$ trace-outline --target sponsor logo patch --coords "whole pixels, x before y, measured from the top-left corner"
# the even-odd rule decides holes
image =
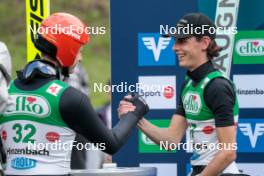
[[[48,93],[52,95],[57,96],[58,95],[60,91],[63,87],[55,83],[52,83],[48,88],[46,91]]]
[[[60,135],[56,132],[48,132],[46,135],[46,139],[50,142],[55,142],[59,140],[60,139]]]
[[[19,158],[15,158],[11,160],[11,167],[15,169],[23,170],[26,169],[30,169],[36,167],[37,160],[36,162],[36,160],[24,157],[17,157]]]
[[[183,105],[186,112],[186,113],[195,114],[193,115],[199,114],[202,106],[200,95],[194,92],[190,92],[186,93],[186,94],[183,99]]]
[[[35,95],[14,94],[11,94],[10,97],[10,104],[9,102],[6,112],[5,110],[5,114],[9,115],[10,114],[21,114],[30,115],[36,117],[45,117],[49,115],[50,111],[50,106],[45,98],[41,96]]]

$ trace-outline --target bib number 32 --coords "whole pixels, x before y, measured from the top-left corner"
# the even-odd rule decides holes
[[[14,142],[19,143],[19,142],[26,143],[34,143],[35,140],[31,138],[33,137],[33,136],[36,132],[36,128],[32,124],[28,124],[24,125],[24,126],[18,123],[17,123],[13,125],[12,129],[15,130],[16,135],[13,138]]]

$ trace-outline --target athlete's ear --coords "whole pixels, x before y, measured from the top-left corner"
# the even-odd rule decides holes
[[[201,49],[203,50],[207,50],[207,48],[208,48],[211,41],[211,39],[207,36],[203,36],[200,41],[201,45]]]

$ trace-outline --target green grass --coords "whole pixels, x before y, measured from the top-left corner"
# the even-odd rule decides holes
[[[92,35],[90,42],[83,50],[83,64],[88,73],[89,81],[91,88],[91,96],[92,104],[96,107],[103,105],[106,101],[107,93],[97,93],[93,92],[93,82],[106,83],[110,76],[110,57],[109,42],[110,44],[109,35],[109,0],[77,0],[73,1],[65,0],[50,0],[51,12],[66,12],[74,14],[84,21],[89,26],[102,26],[106,27],[106,34],[102,35]],[[6,43],[10,51],[13,64],[13,78],[16,77],[15,71],[21,69],[26,63],[26,33],[25,31],[26,27],[25,0],[5,0],[0,2],[0,40]]]

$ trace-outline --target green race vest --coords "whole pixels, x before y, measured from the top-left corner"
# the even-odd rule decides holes
[[[214,157],[218,151],[218,139],[216,134],[215,119],[213,112],[210,109],[205,103],[204,96],[204,90],[208,83],[214,79],[220,77],[228,80],[220,71],[216,71],[209,74],[203,79],[194,87],[190,78],[187,78],[187,83],[184,87],[181,96],[186,118],[189,125],[187,135],[187,139],[190,143],[193,148],[192,152],[194,153],[191,159],[191,165],[207,165]],[[235,104],[233,110],[234,118],[236,124],[238,120],[238,103],[236,98]]]
[[[194,87],[193,87],[191,78],[190,80],[189,78],[188,81],[182,92],[182,95],[181,95],[187,119],[198,120],[206,120],[213,119],[214,117],[212,112],[206,105],[203,96],[204,98],[204,89],[210,81],[214,79],[214,78],[221,77],[228,80],[221,72],[217,71],[216,71],[209,74]],[[235,118],[237,116],[239,111],[237,98],[236,97],[235,105],[233,109],[234,114]]]
[[[70,161],[72,144],[75,137],[76,133],[68,127],[62,119],[59,110],[59,103],[61,95],[68,87],[68,85],[58,80],[54,80],[33,91],[25,91],[16,87],[14,83],[11,83],[9,90],[9,99],[7,108],[0,119],[0,130],[4,147],[7,154],[6,174],[20,175],[41,174],[68,174],[70,171]]]

